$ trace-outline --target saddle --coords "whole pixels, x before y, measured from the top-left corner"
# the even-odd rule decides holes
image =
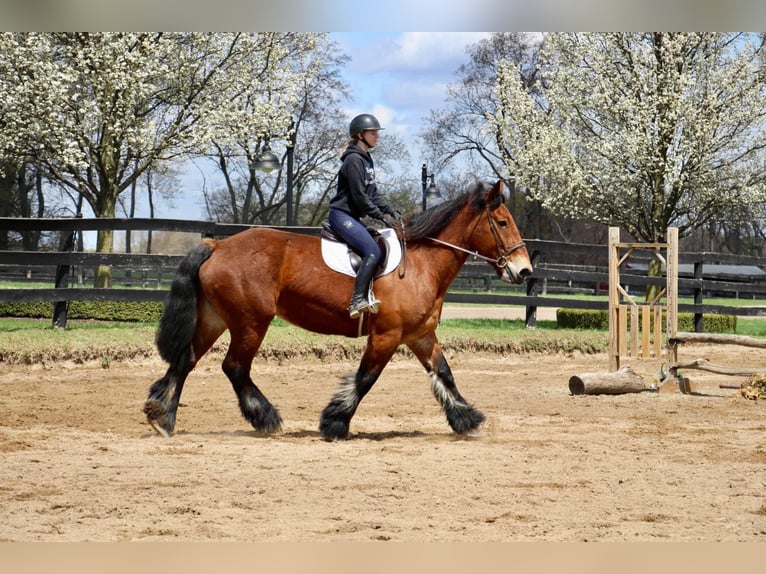
[[[324,261],[332,270],[355,277],[362,262],[362,257],[351,248],[338,236],[334,232],[326,220],[322,225],[320,233],[321,243],[321,250]],[[401,260],[401,247],[395,230],[388,228],[380,230],[368,228],[381,251],[381,259],[375,277],[379,277],[389,273],[398,267]]]

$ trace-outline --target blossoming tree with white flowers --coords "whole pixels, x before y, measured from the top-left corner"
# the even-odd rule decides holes
[[[751,208],[763,205],[766,194],[766,73],[762,35],[698,33],[568,33],[551,35],[546,42],[536,91],[521,83],[517,67],[506,63],[499,72],[496,88],[501,105],[489,124],[502,130],[502,154],[509,178],[528,189],[530,195],[556,214],[621,226],[640,242],[664,242],[667,227],[677,226],[682,237],[736,207]]]
[[[117,198],[148,170],[208,148],[214,140],[224,145],[248,137],[257,140],[288,125],[297,91],[291,87],[298,79],[280,66],[291,49],[288,35],[257,33],[0,33],[0,155],[43,168],[48,178],[85,199],[97,217],[114,217]],[[97,251],[111,252],[113,237],[109,230],[98,233]],[[97,272],[96,284],[103,287],[111,282],[110,270],[104,267]]]

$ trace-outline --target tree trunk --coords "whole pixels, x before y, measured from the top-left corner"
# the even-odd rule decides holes
[[[94,280],[94,287],[99,288],[112,288],[112,267],[109,265],[98,265],[96,269]],[[96,250],[99,253],[113,253],[113,230],[100,230],[97,235]]]
[[[147,190],[147,195],[149,207],[149,217],[154,220],[155,213],[153,197],[152,174],[151,169],[147,174],[146,180]],[[152,254],[152,238],[153,240],[152,230],[148,230],[146,249],[147,254]]]
[[[662,277],[662,263],[655,257],[649,262],[648,273],[648,277]],[[646,289],[646,302],[654,301],[662,288],[658,285],[649,285]]]
[[[12,201],[14,184],[15,168],[8,162],[4,162],[1,167],[0,172],[0,217],[8,217],[13,216]],[[5,230],[0,233],[0,250],[7,250],[9,243],[9,231]]]
[[[102,178],[101,183],[102,187],[98,197],[97,205],[95,211],[96,217],[107,218],[114,218],[115,214],[117,197],[117,190],[114,182],[110,181],[106,178]],[[99,253],[113,253],[114,230],[100,230],[97,234],[96,251]],[[99,265],[96,269],[94,280],[94,287],[99,288],[110,288],[112,285],[112,267],[108,265]]]

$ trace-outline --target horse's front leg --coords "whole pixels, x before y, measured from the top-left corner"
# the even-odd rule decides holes
[[[326,440],[334,440],[346,438],[349,431],[350,421],[363,397],[368,393],[393,355],[398,345],[398,341],[389,341],[384,337],[377,337],[370,336],[358,370],[355,374],[344,378],[339,388],[321,414],[319,428],[322,437]]]
[[[444,410],[449,425],[457,434],[465,434],[477,429],[485,419],[484,415],[465,400],[459,392],[456,386],[453,375],[435,335],[432,331],[424,337],[408,345],[425,368],[430,377],[433,394]]]

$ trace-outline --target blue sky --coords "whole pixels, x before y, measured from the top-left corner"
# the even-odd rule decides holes
[[[490,34],[478,32],[412,32],[378,33],[365,32],[361,33],[331,33],[331,36],[352,59],[345,70],[344,75],[350,87],[353,99],[348,110],[349,116],[365,112],[373,113],[386,128],[411,141],[418,135],[423,121],[431,109],[441,107],[445,101],[447,85],[455,80],[455,72],[459,66],[467,61],[465,48]]]

